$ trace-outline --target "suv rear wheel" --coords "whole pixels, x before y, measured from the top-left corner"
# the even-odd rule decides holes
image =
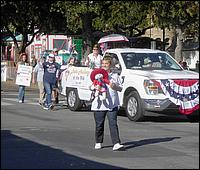
[[[82,103],[80,99],[79,98],[78,93],[76,89],[71,88],[67,90],[67,101],[68,107],[71,111],[75,111],[80,110],[80,109],[82,105]]]

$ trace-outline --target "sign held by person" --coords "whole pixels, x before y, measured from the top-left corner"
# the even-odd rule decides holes
[[[7,66],[5,62],[2,62],[1,65],[1,81],[6,82],[7,70]]]
[[[17,85],[30,86],[32,73],[32,69],[33,67],[31,66],[19,65],[17,72],[16,83]]]

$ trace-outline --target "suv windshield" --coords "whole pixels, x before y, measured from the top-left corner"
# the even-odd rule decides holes
[[[133,53],[121,53],[123,60],[127,69],[131,69],[152,70],[182,70],[182,69],[170,56],[165,53],[137,53],[131,52]]]

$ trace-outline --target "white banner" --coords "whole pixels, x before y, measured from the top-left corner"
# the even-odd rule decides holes
[[[17,85],[30,86],[32,74],[32,66],[19,65],[18,68],[17,72],[16,83]]]
[[[70,67],[68,70],[69,73],[68,74],[66,78],[67,81],[65,82],[69,85],[67,86],[71,86],[74,87],[72,86],[78,87],[76,86],[83,88],[87,88],[90,86],[87,86],[92,84],[92,81],[90,79],[90,74],[92,70],[90,68],[84,67],[85,68],[77,67]]]

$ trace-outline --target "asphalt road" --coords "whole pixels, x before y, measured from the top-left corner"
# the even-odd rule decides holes
[[[105,131],[103,147],[101,150],[94,150],[94,125],[93,113],[86,109],[79,112],[73,112],[67,109],[63,96],[60,102],[53,111],[47,111],[42,109],[37,103],[38,92],[36,88],[27,88],[26,93],[25,103],[21,104],[17,103],[17,87],[12,85],[8,86],[3,83],[1,95],[1,168],[4,169],[91,169],[166,169],[199,169],[199,122],[192,123],[182,116],[167,116],[161,115],[148,117],[144,122],[130,122],[127,117],[122,115],[118,116],[118,122],[122,144],[125,145],[126,151],[116,152],[112,151],[112,148],[109,129],[107,120],[105,123]]]

